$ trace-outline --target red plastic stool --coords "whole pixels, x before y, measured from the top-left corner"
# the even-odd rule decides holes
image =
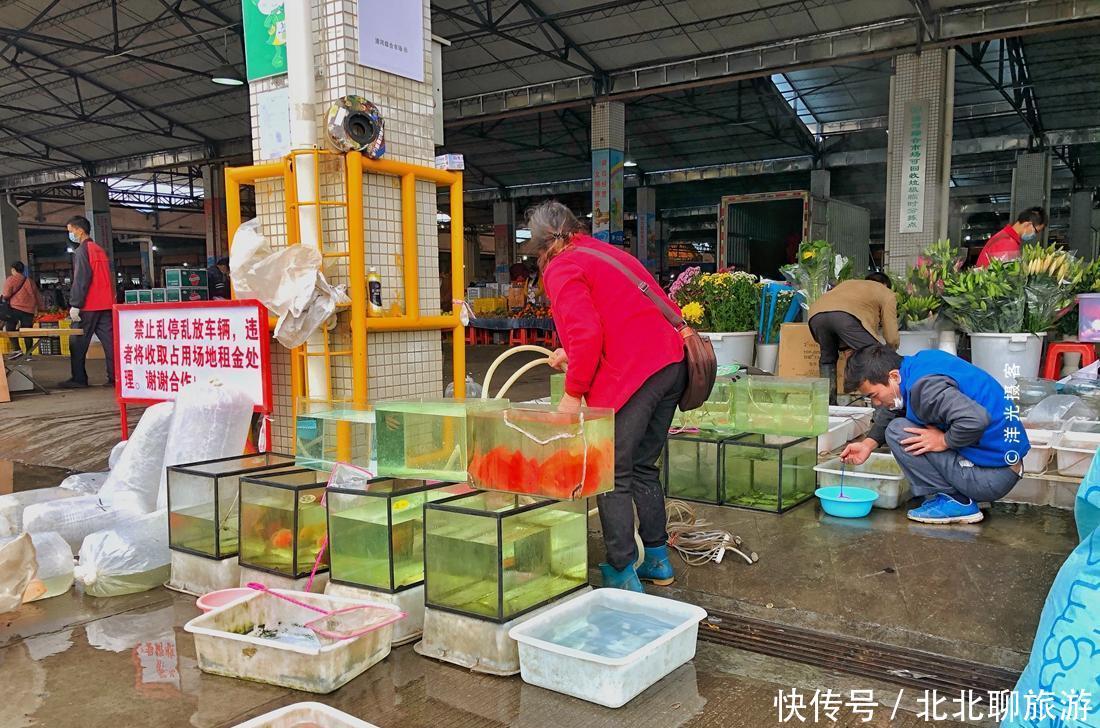
[[[518,328],[509,330],[509,347],[529,344],[528,330],[524,328]]]
[[[1081,354],[1081,368],[1097,361],[1095,344],[1079,342],[1056,342],[1048,345],[1042,373],[1042,378],[1055,380],[1060,378],[1060,361],[1063,354],[1076,352]]]
[[[477,344],[479,339],[478,332],[479,330],[473,327],[467,326],[466,329],[466,345],[472,346]]]

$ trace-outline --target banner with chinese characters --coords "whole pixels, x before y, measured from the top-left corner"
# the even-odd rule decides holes
[[[249,394],[259,412],[271,412],[271,387],[267,312],[258,301],[204,301],[189,303],[118,305],[114,306],[116,390],[119,403],[148,403],[173,399],[184,386],[193,382],[215,379]]]
[[[624,158],[622,150],[608,149],[597,149],[592,151],[592,235],[597,239],[614,244],[621,245],[625,240],[623,229],[623,188]]]
[[[242,0],[242,10],[243,32],[247,78],[251,81],[287,73],[286,30],[284,0]]]
[[[358,0],[359,42],[359,63],[364,66],[384,71],[420,82],[425,81],[425,26],[424,7],[421,2],[394,2],[390,0]]]
[[[901,205],[899,225],[899,233],[920,233],[924,231],[924,212],[926,161],[928,150],[929,103],[925,101],[915,101],[906,105],[904,114],[903,137],[904,151],[901,165]]]

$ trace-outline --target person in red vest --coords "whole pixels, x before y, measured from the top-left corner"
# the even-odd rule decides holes
[[[92,334],[98,338],[104,350],[107,379],[105,386],[114,386],[114,353],[112,307],[115,301],[115,288],[107,254],[90,236],[91,225],[87,218],[80,216],[71,217],[66,226],[71,241],[78,246],[73,254],[74,267],[70,298],[70,319],[82,329],[84,335],[70,337],[71,378],[60,384],[62,388],[84,388],[89,385],[86,367],[86,358]]]
[[[988,266],[991,259],[1010,260],[1020,257],[1022,244],[1034,242],[1047,224],[1047,217],[1043,207],[1032,207],[1021,212],[1014,223],[1009,224],[990,238],[982,249],[975,266],[981,268]]]

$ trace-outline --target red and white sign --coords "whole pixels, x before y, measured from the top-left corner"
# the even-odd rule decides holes
[[[173,399],[186,384],[214,379],[240,389],[252,398],[257,412],[271,412],[271,384],[267,311],[259,302],[252,300],[147,304],[124,304],[114,306],[116,396],[122,408],[127,403],[146,404]]]

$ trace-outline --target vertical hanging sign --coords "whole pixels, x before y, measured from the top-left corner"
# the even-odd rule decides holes
[[[915,101],[908,104],[905,109],[903,132],[903,150],[901,168],[901,188],[902,192],[899,228],[900,233],[920,233],[924,231],[924,213],[926,168],[929,114],[929,105],[927,101]]]
[[[606,242],[611,242],[611,200],[610,165],[611,149],[593,149],[592,154],[592,234],[596,239]]]
[[[404,0],[400,2],[389,0],[358,0],[359,61],[361,65],[380,70],[420,82],[425,81],[425,27],[424,6],[420,1]]]
[[[247,79],[251,81],[287,73],[286,38],[284,0],[242,0],[242,10]]]
[[[608,155],[609,177],[609,183],[610,243],[623,246],[625,239],[623,221],[624,173],[624,151],[611,148]]]

